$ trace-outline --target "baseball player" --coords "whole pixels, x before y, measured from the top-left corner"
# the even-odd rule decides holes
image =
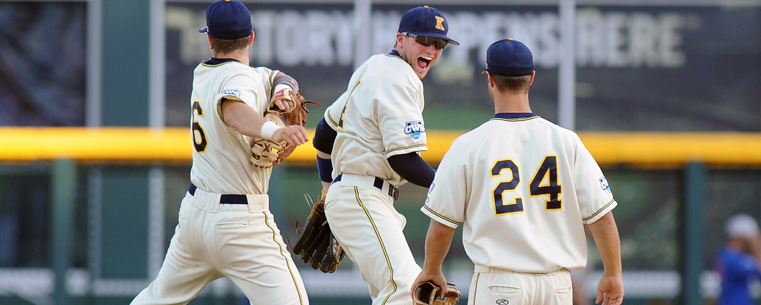
[[[405,12],[400,22],[393,50],[388,53],[373,55],[353,73],[346,90],[326,111],[316,130],[314,145],[318,151],[318,171],[326,193],[325,210],[331,230],[350,258],[356,265],[367,284],[374,304],[411,304],[409,289],[420,268],[416,263],[402,232],[407,219],[392,206],[398,195],[398,187],[408,181],[427,188],[433,180],[434,170],[419,156],[419,152],[427,150],[425,128],[422,113],[424,106],[423,85],[421,81],[440,57],[447,44],[459,44],[447,36],[449,26],[444,16],[434,7],[420,6]]]
[[[761,237],[759,233],[758,224],[754,218],[746,214],[735,214],[726,223],[727,240],[715,259],[715,269],[721,277],[721,289],[717,305],[748,305],[755,304],[750,287],[751,283],[761,281]]]
[[[469,304],[572,304],[571,269],[583,268],[587,262],[584,224],[588,223],[604,264],[604,273],[598,285],[597,303],[620,304],[624,296],[619,238],[612,210],[617,205],[602,171],[575,133],[557,126],[533,113],[530,108],[528,92],[535,75],[532,53],[524,44],[509,38],[494,42],[488,49],[486,70],[489,93],[495,105],[495,117],[455,140],[439,166],[422,211],[432,219],[426,236],[424,265],[414,285],[430,280],[440,285],[447,285],[440,266],[448,250],[456,227],[463,225],[463,246],[476,268],[469,291]]]
[[[210,282],[221,277],[227,277],[240,288],[252,304],[309,304],[301,277],[284,243],[269,207],[268,189],[271,169],[256,168],[251,163],[251,142],[254,136],[286,142],[292,145],[299,145],[308,141],[306,130],[300,126],[281,127],[261,117],[273,96],[283,90],[298,90],[296,81],[281,72],[264,67],[254,68],[249,66],[249,48],[254,39],[250,12],[240,1],[220,0],[208,6],[205,27],[199,31],[207,34],[212,56],[198,65],[194,72],[190,119],[193,156],[189,189],[181,203],[178,224],[162,266],[156,279],[133,300],[131,304],[187,304]]]

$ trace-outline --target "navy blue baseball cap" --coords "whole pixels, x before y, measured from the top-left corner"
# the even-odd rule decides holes
[[[487,71],[494,75],[513,76],[520,76],[531,75],[534,70],[534,65],[532,53],[526,45],[518,41],[511,38],[507,38],[495,42],[488,47],[486,57],[486,66],[482,71]]]
[[[398,33],[410,33],[418,35],[439,38],[446,40],[450,44],[455,45],[459,45],[458,42],[446,36],[448,32],[448,22],[441,12],[435,8],[427,6],[420,6],[409,10],[403,14],[398,29]]]
[[[251,35],[252,29],[251,14],[244,4],[238,1],[224,0],[220,0],[211,4],[206,11],[206,26],[200,29],[199,32],[204,33],[216,38],[225,39],[238,39]]]

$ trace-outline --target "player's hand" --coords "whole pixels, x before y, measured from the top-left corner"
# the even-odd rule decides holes
[[[603,275],[599,282],[597,289],[597,296],[594,304],[600,304],[601,301],[603,305],[617,305],[622,304],[624,293],[623,282],[621,274],[616,275],[604,274]]]
[[[272,100],[271,98],[271,103],[277,106],[279,110],[284,111],[290,110],[295,106],[295,102],[291,98],[292,88],[288,87],[279,91],[274,94]]]
[[[297,125],[291,125],[281,128],[274,132],[272,137],[273,141],[278,142],[285,140],[289,145],[293,145],[297,146],[303,144],[309,140],[308,135],[305,128],[301,126]]]
[[[274,101],[274,105],[276,105],[281,111],[285,111],[290,109],[294,107],[295,103],[292,101],[281,99]]]
[[[414,299],[414,294],[415,290],[420,284],[428,281],[432,281],[440,287],[448,287],[448,283],[442,272],[440,270],[431,272],[425,271],[427,270],[422,270],[418,276],[413,283],[410,293],[412,299]],[[444,297],[446,293],[447,289],[441,289],[440,293],[440,297]]]

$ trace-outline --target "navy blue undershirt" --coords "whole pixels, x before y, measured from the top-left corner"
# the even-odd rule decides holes
[[[434,178],[435,170],[428,164],[415,151],[407,154],[397,155],[387,158],[387,160],[394,171],[398,173],[403,178],[411,183],[424,187],[429,187]],[[328,154],[332,153],[333,144],[337,135],[336,131],[329,127],[323,117],[318,124],[313,139],[313,144],[315,148],[324,153]],[[318,162],[318,171],[324,171],[323,176],[329,177],[328,170],[332,171],[332,164],[329,166],[325,163]]]

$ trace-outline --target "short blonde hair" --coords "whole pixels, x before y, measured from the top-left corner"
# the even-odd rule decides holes
[[[247,47],[251,38],[251,35],[245,37],[237,39],[226,39],[216,38],[212,36],[212,39],[214,44],[214,48],[217,52],[222,53],[229,53],[233,51]]]
[[[517,76],[507,76],[491,74],[494,81],[499,92],[513,92],[528,93],[531,82],[531,75]]]

